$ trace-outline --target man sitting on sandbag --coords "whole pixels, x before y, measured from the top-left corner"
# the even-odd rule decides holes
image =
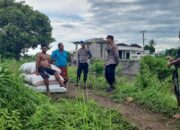
[[[64,86],[63,82],[60,78],[57,72],[51,68],[50,59],[50,55],[46,54],[47,50],[47,45],[43,44],[45,45],[41,45],[41,48],[42,52],[37,54],[36,61],[36,74],[38,75],[40,74],[44,80],[44,82],[46,86],[47,90],[47,94],[50,95],[49,84],[49,75],[54,75],[57,81],[59,82],[60,86],[60,87]]]

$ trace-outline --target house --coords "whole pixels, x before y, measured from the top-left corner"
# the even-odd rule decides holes
[[[105,60],[104,59],[106,58],[105,47],[106,49],[106,41],[102,38],[92,38],[94,39],[90,39],[86,40],[87,45],[90,50],[91,50],[93,57],[93,58],[98,59],[102,60],[101,59]],[[77,54],[80,43],[80,41],[75,41],[77,42],[72,42],[74,43],[76,47],[75,46],[76,54]]]
[[[122,43],[118,43],[117,46],[118,46],[119,54],[119,58],[123,60],[129,60],[127,59],[132,60],[140,60],[141,58],[142,57],[146,55],[149,55],[149,51],[145,51],[142,47],[137,44],[133,44],[129,45]]]
[[[144,49],[140,46],[137,44],[133,44],[129,45],[122,43],[118,43],[117,46],[118,46],[119,58],[123,60],[140,60],[142,56],[148,55],[149,53],[148,51],[144,51]],[[107,56],[105,49],[106,51],[106,45],[107,47],[106,41],[102,38],[92,38],[94,39],[90,39],[86,40],[88,48],[91,50],[93,57],[93,58],[103,60],[107,59],[106,58],[106,54]],[[77,55],[78,49],[79,44],[80,46],[80,41],[75,41],[77,42],[72,42],[74,43],[76,47],[75,46],[76,53]]]

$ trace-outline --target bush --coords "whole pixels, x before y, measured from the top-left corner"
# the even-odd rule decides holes
[[[149,57],[144,57],[141,62],[141,67],[140,74],[136,77],[135,81],[130,82],[124,79],[118,77],[117,88],[116,90],[111,97],[112,98],[116,101],[123,102],[124,100],[125,102],[128,97],[132,97],[133,101],[134,101],[150,109],[151,111],[165,113],[163,114],[169,115],[176,114],[174,113],[179,113],[180,111],[177,106],[176,99],[174,93],[172,93],[171,85],[172,87],[172,85],[170,81],[171,80],[172,70],[169,70],[166,66],[166,61],[162,58],[163,59],[147,56]],[[165,75],[163,74],[166,73]]]
[[[102,62],[95,62],[93,65],[93,72],[96,73],[96,76],[100,76],[103,75],[104,69],[104,63]]]
[[[164,113],[170,115],[171,115],[178,112],[177,104],[175,99],[174,97],[173,99],[174,95],[171,91],[170,87],[171,85],[169,81],[169,79],[167,79],[162,82],[158,79],[157,75],[152,75],[147,69],[147,73],[144,73],[138,76],[134,85],[134,88],[138,89],[139,91],[138,90],[135,94],[134,92],[134,96],[136,99],[136,101],[145,106],[149,108],[151,111]]]
[[[148,69],[147,68],[151,71],[149,72],[158,76],[158,79],[163,80],[167,78],[168,76],[172,75],[172,70],[166,67],[167,61],[166,62],[165,58],[160,58],[148,56],[144,57],[141,61],[141,69],[140,73],[142,74],[144,70]]]

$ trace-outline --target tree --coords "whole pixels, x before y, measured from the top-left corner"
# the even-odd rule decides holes
[[[171,56],[176,57],[180,57],[180,48],[178,49],[172,48],[170,49],[166,49],[165,52],[165,56]]]
[[[153,39],[149,41],[149,46],[155,46],[156,44],[155,39],[154,41]]]
[[[151,55],[152,54],[155,52],[155,47],[154,47],[156,44],[155,39],[154,41],[153,39],[149,41],[149,45],[145,45],[144,50],[149,50]]]
[[[1,0],[0,5],[0,50],[1,58],[3,59],[6,54],[12,54],[12,56],[15,56],[16,60],[19,60],[22,53],[25,53],[30,47],[35,48],[39,45],[43,44],[47,44],[48,45],[55,40],[52,37],[52,27],[51,27],[49,18],[45,15],[39,12],[40,11],[35,11],[29,6],[24,4],[24,2],[14,2],[14,0]]]

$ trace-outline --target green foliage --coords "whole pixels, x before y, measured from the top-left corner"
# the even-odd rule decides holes
[[[165,65],[166,63],[164,59],[157,58],[153,57],[144,57],[141,62],[141,70],[135,81],[131,83],[127,83],[129,82],[125,80],[118,84],[117,89],[113,95],[112,96],[113,99],[117,101],[126,101],[127,96],[128,97],[133,97],[134,100],[138,103],[150,109],[151,111],[164,113],[167,115],[171,115],[179,112],[174,94],[171,89],[171,82],[169,82],[171,79],[171,74],[172,76],[171,70],[168,70]]]
[[[8,110],[6,109],[0,109],[0,129],[3,130],[9,130],[7,129],[16,130],[20,130],[22,129],[22,125],[20,119],[20,113],[18,111],[14,111],[8,112]]]
[[[88,87],[95,88],[93,89],[98,89],[102,90],[102,89],[106,88],[106,82],[103,76],[96,76],[94,72],[92,71],[92,67],[90,67],[90,71],[88,75],[88,79],[87,81]],[[68,71],[69,81],[73,83],[76,83],[76,78],[78,77],[76,75],[77,67],[72,67],[72,66],[68,68]],[[82,73],[81,79],[83,78],[83,74]],[[83,80],[81,80],[80,83],[83,83]]]
[[[145,45],[144,49],[147,50],[151,51],[150,52],[150,54],[153,54],[155,52],[155,48],[153,46]]]
[[[149,46],[155,46],[157,44],[155,40],[153,39],[149,41]]]
[[[136,102],[151,110],[151,111],[164,113],[167,115],[172,115],[172,114],[180,112],[177,107],[177,102],[171,87],[172,87],[171,80],[172,73],[172,69],[170,69],[166,67],[167,61],[163,58],[147,56],[148,57],[144,57],[141,61],[141,67],[140,74],[136,77],[135,81],[130,81],[129,79],[121,77],[116,77],[117,80],[116,85],[117,89],[111,94],[113,95],[107,95],[103,93],[99,93],[106,96],[110,96],[113,100],[117,101],[122,102],[126,101],[128,97],[132,97],[134,100]],[[93,89],[98,90],[103,90],[108,87],[107,86],[105,79],[103,75],[94,76],[93,66],[89,68],[91,73],[89,76],[88,85],[93,86]],[[73,74],[71,70],[71,74],[72,76],[76,73],[74,70]]]
[[[101,90],[107,88],[107,84],[105,78],[102,76],[95,76],[90,74],[88,77],[89,77],[87,82],[89,87],[93,87],[92,88]]]
[[[32,90],[27,88],[24,84],[23,81],[15,69],[16,73],[13,73],[11,72],[6,68],[2,66],[0,68],[0,107],[8,110],[9,112],[14,111],[18,111],[20,115],[22,121],[28,120],[27,119],[27,117],[32,115],[35,111],[37,106],[41,105],[42,104],[48,100],[46,97]]]
[[[142,74],[138,76],[134,85],[134,87],[135,87],[140,90],[139,92],[135,94],[137,101],[143,105],[147,106],[153,111],[160,112],[168,114],[173,114],[178,111],[176,102],[175,98],[171,98],[173,97],[173,93],[172,93],[170,88],[171,84],[171,82],[169,82],[169,78],[164,79],[166,80],[160,81],[157,76],[158,72],[157,71],[155,75],[154,71],[153,73],[147,68],[145,69],[144,67],[144,73],[140,73]]]
[[[43,44],[48,44],[53,41],[53,39],[51,35],[52,27],[51,27],[49,18],[45,15],[37,11],[35,11],[30,7],[22,2],[19,3],[11,1],[6,0],[2,0],[0,4],[1,8],[0,9],[0,20],[1,18],[0,25],[0,53],[2,56],[2,58],[8,54],[9,53],[13,56],[15,55],[15,59],[19,60],[20,56],[21,53],[25,53],[30,47],[34,48],[38,46],[36,45]]]
[[[93,101],[89,100],[84,100],[86,99],[82,96],[75,100],[61,99],[60,101],[56,102],[51,101],[49,98],[28,88],[24,85],[23,81],[19,75],[18,69],[21,63],[12,60],[8,60],[1,64],[0,71],[0,129],[5,130],[9,129],[14,130],[22,130],[20,129],[31,130],[35,129],[42,130],[51,130],[49,129],[58,130],[62,130],[66,129],[71,130],[93,130],[91,129],[100,130],[122,130],[126,129],[127,130],[131,130],[136,129],[122,118],[121,114],[116,111],[108,109],[103,108],[98,105]],[[26,60],[21,61],[26,63]],[[71,70],[75,72],[75,69]]]
[[[141,60],[141,69],[140,73],[142,74],[146,72],[143,71],[147,71],[148,68],[149,70],[152,75],[156,75],[157,73],[158,79],[163,80],[165,79],[172,74],[172,70],[166,67],[167,62],[166,60],[162,58],[158,58],[149,56],[145,57]],[[148,77],[151,78],[151,77],[152,76]]]
[[[0,3],[0,8],[2,8],[10,6],[14,4],[14,0],[1,0]]]
[[[42,106],[38,108],[36,112],[30,119],[29,125],[28,125],[27,129],[47,129],[60,130],[64,130],[68,129],[69,130],[91,130],[95,129],[100,130],[118,130],[125,130],[123,129],[130,130],[135,128],[133,127],[126,122],[118,112],[108,109],[103,108],[95,104],[94,101],[86,101],[83,99],[77,99],[70,101],[66,100],[62,100],[57,104],[52,105],[48,104]]]
[[[149,45],[145,45],[144,49],[147,50],[151,51],[150,52],[150,54],[153,54],[155,51],[155,47],[154,47],[156,44],[155,39],[154,41],[153,39],[149,41]]]
[[[94,63],[93,66],[93,72],[95,72],[97,76],[103,75],[104,69],[104,63],[99,61],[98,61]]]
[[[171,56],[176,57],[178,50],[178,49],[173,48],[171,49],[166,49],[165,52],[165,56]]]
[[[68,73],[69,81],[75,83],[76,83],[77,75],[77,67],[75,66],[71,66],[69,67],[68,68]]]

